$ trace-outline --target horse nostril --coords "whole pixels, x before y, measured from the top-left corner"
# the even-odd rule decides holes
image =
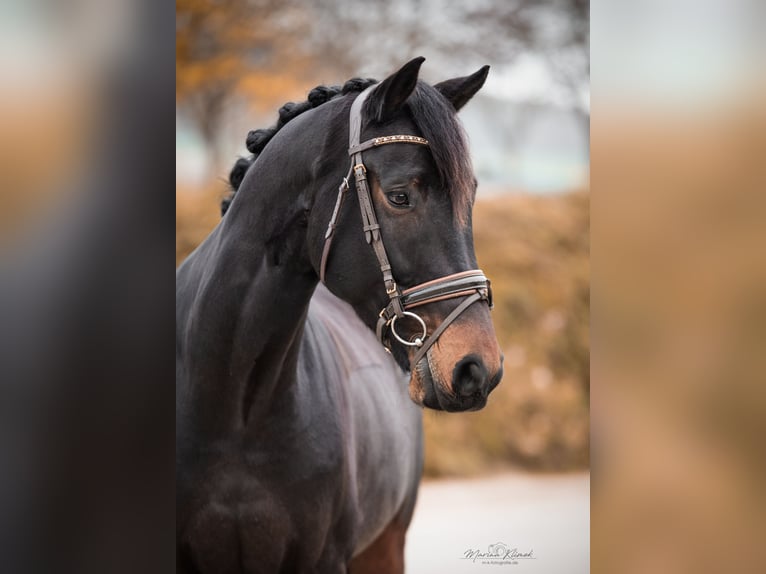
[[[479,391],[486,388],[488,379],[488,374],[486,368],[481,360],[471,359],[465,359],[457,365],[453,374],[453,388],[457,394],[466,397],[472,396]]]

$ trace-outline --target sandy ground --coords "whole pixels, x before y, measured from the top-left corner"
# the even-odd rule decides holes
[[[589,498],[590,478],[588,473],[552,475],[509,473],[480,479],[433,481],[423,483],[413,521],[408,533],[406,552],[406,574],[448,574],[492,572],[562,574],[584,574],[589,572]],[[478,550],[486,554],[490,545],[499,544],[508,549],[532,553],[533,559],[493,559],[500,564],[462,558],[467,550]]]

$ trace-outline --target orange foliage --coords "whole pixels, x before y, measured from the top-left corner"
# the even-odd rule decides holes
[[[179,0],[176,5],[177,17],[176,52],[176,101],[182,103],[199,92],[219,90],[231,94],[239,94],[251,101],[257,101],[264,111],[282,103],[284,99],[305,89],[306,79],[313,72],[312,60],[301,48],[301,38],[306,32],[310,23],[304,9],[292,5],[288,2],[264,2],[255,7],[244,0]]]

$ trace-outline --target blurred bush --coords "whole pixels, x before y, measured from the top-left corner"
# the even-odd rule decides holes
[[[766,5],[760,1],[696,2],[692,11],[687,3],[635,3],[601,2],[593,12],[593,93],[598,102],[592,124],[592,140],[594,340],[592,411],[592,572],[766,573],[766,499],[763,488],[766,478],[763,439],[766,434],[766,266],[763,259],[766,242],[766,73],[763,27]]]
[[[667,110],[618,112],[593,122],[593,187],[598,200],[593,202],[594,290],[598,294],[593,314],[599,351],[593,364],[593,463],[599,486],[593,493],[593,572],[763,572],[766,562],[763,541],[766,530],[766,500],[762,494],[766,468],[763,439],[766,434],[766,388],[764,384],[766,327],[766,267],[764,263],[766,190],[766,113],[763,94],[745,94],[724,109],[684,115]]]
[[[176,266],[180,264],[212,230],[220,220],[220,211],[221,191],[224,187],[222,183],[208,188],[199,190],[177,189],[176,194]]]
[[[485,410],[475,413],[449,414],[425,411],[426,453],[425,472],[427,476],[468,476],[514,464],[529,469],[558,471],[588,467],[589,451],[589,195],[585,190],[569,194],[550,196],[506,195],[478,201],[474,216],[475,243],[480,266],[491,277],[495,299],[494,322],[505,357],[504,381],[493,393]],[[221,185],[198,191],[177,191],[176,259],[179,264],[219,221],[218,203]]]

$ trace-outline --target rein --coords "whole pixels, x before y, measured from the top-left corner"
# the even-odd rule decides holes
[[[380,231],[380,227],[374,209],[362,156],[363,151],[382,145],[404,143],[428,146],[429,142],[421,137],[410,135],[394,135],[374,138],[360,143],[363,103],[375,86],[371,86],[357,96],[351,107],[350,114],[349,153],[351,164],[348,174],[342,180],[332,215],[327,228],[320,266],[320,279],[324,284],[327,263],[339,214],[346,195],[350,188],[349,181],[353,174],[360,207],[366,242],[371,245],[378,260],[389,302],[380,312],[376,330],[377,337],[388,351],[387,334],[389,330],[396,340],[405,346],[418,347],[411,364],[415,367],[439,337],[463,312],[475,302],[486,301],[492,309],[492,294],[489,279],[478,269],[459,272],[422,283],[402,291],[395,281]],[[453,298],[465,298],[430,335],[424,320],[411,310],[424,305]],[[404,339],[396,332],[396,321],[406,317],[413,319],[419,323],[422,333],[411,340]]]

